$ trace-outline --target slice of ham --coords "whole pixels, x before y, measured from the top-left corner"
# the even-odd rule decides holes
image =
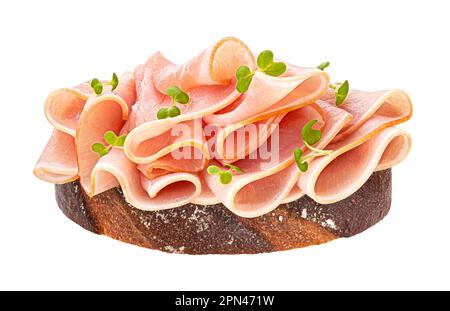
[[[143,210],[159,210],[177,207],[188,203],[201,192],[201,182],[197,175],[188,173],[175,173],[169,174],[150,180],[141,174],[137,168],[135,163],[131,162],[119,148],[113,148],[110,152],[99,160],[92,171],[90,178],[94,195],[116,186],[120,185],[123,193],[127,201],[134,207]],[[101,186],[106,184],[107,187]]]
[[[150,175],[152,173],[147,169],[156,167],[148,163],[159,161],[157,167],[160,171],[162,167],[169,168],[172,172],[187,168],[186,163],[175,161],[168,156],[171,151],[183,146],[190,146],[197,149],[203,153],[202,169],[206,164],[209,157],[203,135],[200,139],[197,131],[192,131],[190,137],[185,135],[175,140],[170,140],[170,131],[174,126],[186,125],[192,128],[194,120],[222,109],[237,99],[241,95],[235,89],[235,85],[232,81],[236,70],[240,65],[247,65],[253,68],[254,64],[253,56],[242,42],[234,38],[225,38],[190,61],[182,65],[174,65],[160,53],[153,54],[143,66],[139,66],[135,71],[138,94],[138,102],[134,106],[126,127],[130,132],[127,138],[125,149],[127,156],[134,162],[147,165],[147,167],[140,167]],[[172,106],[171,98],[164,96],[167,86],[175,85],[189,91],[190,102],[186,105],[178,105],[182,113],[178,117],[159,120],[156,117],[158,110],[163,107],[168,107]],[[187,171],[198,171],[198,162],[193,165],[195,166]],[[179,163],[182,167],[176,167]]]
[[[201,189],[201,193],[194,197],[191,201],[191,203],[201,205],[213,205],[218,204],[221,202],[211,190],[208,185],[205,179],[201,174],[199,177],[200,179],[202,188]]]
[[[215,135],[213,144],[213,147],[216,153],[214,157],[224,163],[231,163],[244,158],[259,148],[264,143],[265,143],[271,134],[277,127],[285,115],[285,113],[268,119],[248,124],[242,123],[238,123],[223,127],[219,126],[215,127]]]
[[[266,168],[261,166],[265,160],[240,160],[234,164],[243,169],[245,173],[233,176],[233,180],[229,185],[224,185],[219,182],[217,176],[208,174],[204,172],[203,175],[209,187],[220,200],[226,206],[233,212],[243,217],[256,217],[264,214],[274,209],[292,194],[299,195],[299,191],[293,190],[300,174],[293,157],[293,150],[297,147],[302,147],[300,136],[302,126],[313,119],[317,119],[322,125],[325,120],[322,138],[316,147],[321,148],[330,142],[337,134],[351,119],[351,115],[340,109],[320,104],[316,106],[308,106],[288,113],[279,124],[279,146],[280,156],[278,162]],[[271,144],[271,138],[264,144]]]
[[[241,41],[232,37],[227,37],[217,43],[183,65],[174,65],[159,52],[150,56],[146,63],[137,67],[134,73],[138,100],[130,117],[134,122],[128,127],[133,128],[149,121],[155,120],[157,111],[162,107],[171,105],[171,99],[165,95],[168,86],[177,86],[189,93],[190,101],[188,105],[179,105],[183,114],[176,118],[181,121],[194,119],[200,116],[209,114],[222,109],[237,99],[241,94],[235,90],[234,78],[236,69],[243,64],[251,68],[255,67],[254,57],[245,44]]]
[[[228,37],[221,40],[197,56],[186,63],[181,65],[175,65],[168,60],[160,53],[154,54],[149,60],[148,64],[152,71],[152,74],[156,88],[162,93],[165,93],[167,88],[172,85],[176,85],[184,90],[190,90],[196,87],[223,84],[230,84],[234,78],[237,68],[242,65],[246,65],[253,69],[255,68],[255,61],[253,55],[245,44],[237,38],[232,37]]]
[[[313,161],[309,170],[299,178],[298,187],[316,201],[323,204],[334,203],[347,197],[359,189],[375,170],[386,169],[402,161],[409,152],[411,140],[409,134],[391,126],[401,123],[411,118],[412,112],[411,102],[407,94],[399,90],[372,92],[364,92],[351,90],[344,104],[339,107],[354,115],[353,120],[341,131],[327,148],[335,152],[325,157],[319,158]],[[323,97],[330,102],[334,102],[334,95],[330,91]]]
[[[128,106],[121,97],[111,94],[107,94],[96,97],[92,97],[87,101],[79,119],[76,131],[75,141],[77,160],[81,185],[87,194],[91,196],[96,194],[95,189],[91,187],[91,173],[100,156],[96,153],[92,151],[92,144],[99,142],[108,145],[103,138],[105,132],[112,131],[116,133],[120,132],[128,115]],[[109,189],[104,185],[100,185],[102,192]]]
[[[317,101],[316,105],[320,107],[325,119],[325,126],[323,130],[322,138],[315,146],[316,148],[323,149],[338,135],[338,133],[350,123],[351,123],[353,118],[352,115],[341,109],[332,104],[322,101]],[[298,186],[298,182],[291,190],[287,196],[283,199],[282,203],[288,203],[297,200],[302,197],[306,193]],[[299,173],[297,179],[297,180],[301,177],[301,173]],[[308,152],[308,150],[305,150],[305,156]]]
[[[151,179],[171,172],[199,172],[203,170],[207,164],[207,160],[204,155],[199,149],[188,146],[177,149],[177,151],[185,157],[181,158],[175,157],[171,154],[168,154],[154,161],[150,162],[146,164],[139,164],[138,169],[146,176]],[[204,151],[205,153],[208,151]]]
[[[281,78],[275,78],[257,71],[249,90],[243,99],[237,98],[241,95],[236,92],[234,83],[224,86],[196,86],[193,81],[199,81],[199,79],[193,79],[186,88],[193,87],[189,93],[191,100],[189,104],[181,107],[181,115],[175,118],[155,120],[157,112],[161,107],[170,107],[171,99],[158,91],[156,84],[152,84],[152,77],[156,76],[161,78],[153,81],[168,81],[170,76],[174,81],[166,82],[167,86],[177,81],[177,77],[187,72],[178,68],[192,67],[197,61],[180,66],[171,65],[159,54],[152,56],[144,67],[138,67],[136,74],[137,80],[142,95],[138,96],[138,103],[134,106],[131,119],[143,122],[131,131],[126,141],[125,152],[130,159],[137,163],[145,164],[155,161],[167,153],[167,149],[175,149],[168,144],[154,143],[161,138],[157,137],[170,135],[168,131],[181,122],[204,116],[205,120],[211,121],[210,117],[216,111],[225,109],[236,100],[239,104],[234,110],[219,115],[240,115],[241,120],[244,120],[246,115],[252,115],[262,111],[257,119],[253,118],[224,130],[218,137],[218,151],[228,162],[232,162],[250,153],[265,141],[261,139],[233,147],[235,155],[229,157],[225,155],[224,145],[228,131],[236,130],[240,127],[262,120],[266,117],[269,123],[278,122],[280,118],[272,116],[303,106],[320,97],[327,87],[328,83],[328,76],[322,71],[315,69],[293,68],[288,72],[294,76]],[[185,140],[185,144],[197,146],[192,137]],[[161,74],[165,67],[170,74]],[[154,150],[148,150],[145,146],[151,145]],[[260,136],[267,136],[263,129]],[[145,116],[133,115],[134,114],[145,114]],[[272,106],[277,102],[277,108]],[[215,80],[211,78],[210,83]],[[205,58],[203,54],[200,58]],[[160,63],[164,65],[155,65]]]
[[[131,131],[128,135],[125,144],[125,152],[130,159],[136,163],[145,164],[140,169],[159,168],[170,169],[173,171],[179,171],[183,170],[193,172],[202,170],[210,157],[206,141],[203,132],[201,119],[187,121],[179,123],[172,118],[146,123],[140,126]],[[195,155],[195,161],[184,161],[181,153],[177,153],[181,147],[183,152]]]
[[[368,120],[372,117],[377,117],[379,128],[384,128],[388,126],[392,126],[406,121],[410,119],[412,114],[412,105],[409,97],[403,90],[391,90],[371,92],[367,92],[356,90],[350,90],[348,95],[344,103],[338,107],[352,114],[353,118],[352,122],[347,125],[339,135],[335,138],[334,142],[341,140],[355,131],[360,127]],[[335,99],[334,91],[329,90],[321,99],[334,105]]]
[[[75,132],[78,122],[79,117],[89,96],[88,94],[82,92],[75,88],[72,89],[64,88],[55,91],[49,94],[45,103],[45,114],[49,122],[58,130],[75,137]]]
[[[281,203],[284,204],[285,204],[296,201],[297,200],[304,196],[306,194],[296,185],[292,187],[292,188],[288,195],[283,199]]]
[[[51,93],[48,97],[45,103],[45,114],[50,123],[55,127],[55,129],[34,170],[35,175],[46,181],[54,183],[64,183],[78,178],[79,172],[76,154],[75,140],[76,132],[82,112],[89,101],[94,101],[109,100],[107,96],[112,96],[116,100],[121,101],[126,107],[131,107],[135,100],[135,82],[133,76],[129,71],[120,76],[118,88],[113,92],[108,91],[109,87],[105,87],[104,95],[98,97],[93,93],[89,83],[83,83],[71,89],[68,88],[60,89]],[[104,117],[104,122],[109,122],[109,119]]]
[[[247,124],[255,121],[264,119],[285,112],[297,109],[301,107],[309,104],[321,97],[328,87],[329,81],[329,77],[324,71],[316,69],[309,69],[297,67],[291,67],[283,77],[273,77],[265,74],[260,71],[256,71],[249,88],[245,95],[244,99],[240,101],[239,105],[234,105],[235,109],[216,114],[211,114],[204,117],[205,122],[225,126],[247,120]]]
[[[330,204],[341,200],[349,196],[360,188],[367,180],[374,171],[388,168],[404,159],[407,155],[409,151],[411,142],[409,134],[401,130],[394,127],[380,128],[381,119],[374,117],[365,122],[362,126],[347,137],[339,142],[328,145],[326,149],[333,150],[332,154],[318,158],[311,162],[308,171],[301,176],[298,183],[299,187],[309,196],[319,203],[324,204]]]
[[[63,88],[50,93],[45,102],[45,114],[49,122],[58,130],[66,133],[74,137],[80,116],[87,101],[91,97],[96,95],[92,93],[92,90],[88,83],[83,83],[73,88]],[[112,93],[122,98],[128,106],[129,108],[134,104],[136,96],[135,91],[135,83],[134,78],[131,72],[126,72],[119,77],[119,84],[117,89]],[[104,94],[110,94],[110,86],[105,86]]]
[[[57,184],[61,184],[69,182],[78,178],[78,169],[76,159],[74,138],[68,134],[55,129],[52,134],[35,167],[33,173],[39,178],[45,181]]]

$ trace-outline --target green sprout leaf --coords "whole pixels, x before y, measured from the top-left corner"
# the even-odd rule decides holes
[[[107,143],[112,146],[120,147],[124,146],[126,135],[122,135],[118,136],[112,131],[106,131],[104,135],[104,139],[106,142]]]
[[[108,148],[101,143],[94,143],[92,146],[92,150],[100,155],[100,157],[104,156],[104,155],[108,154],[109,151]]]
[[[220,177],[219,178],[221,183],[224,184],[229,184],[232,180],[232,174],[228,171],[222,171],[219,173]]]
[[[103,86],[106,85],[110,85],[112,86],[111,90],[114,91],[117,87],[119,83],[119,81],[118,77],[116,73],[113,73],[111,81],[104,83],[100,82],[97,78],[92,79],[91,82],[91,87],[94,91],[95,94],[100,95],[103,91]]]
[[[321,132],[322,131],[313,129],[312,127],[316,122],[317,124],[317,120],[311,120],[302,128],[301,135],[302,139],[305,143],[305,145],[309,145],[311,146],[317,143],[321,138]]]
[[[286,70],[287,68],[285,63],[281,62],[274,62],[274,57],[273,52],[269,50],[265,50],[259,54],[257,60],[257,64],[261,71],[271,76],[279,76],[283,74]]]
[[[322,70],[322,71],[330,65],[330,62],[324,62],[317,66],[318,69]]]
[[[101,143],[94,143],[91,148],[94,152],[98,153],[101,157],[109,153],[109,150],[114,146],[119,147],[123,147],[126,139],[126,135],[120,135],[118,138],[116,135],[113,131],[106,131],[104,135],[104,139],[108,145],[106,146]]]
[[[243,173],[243,170],[240,168],[234,165],[230,164],[226,164],[228,163],[224,164],[226,166],[233,171],[239,173]]]
[[[271,76],[279,76],[283,74],[287,69],[287,67],[285,63],[281,62],[275,62],[271,64],[263,71],[267,74]]]
[[[349,83],[347,79],[345,82],[336,89],[335,88],[336,102],[336,106],[340,106],[345,100],[348,94],[349,90]]]
[[[241,66],[237,69],[236,74],[237,82],[236,86],[236,90],[241,93],[245,93],[248,89],[251,83],[254,73],[246,66]]]
[[[229,164],[223,164],[226,166],[231,170],[224,171],[222,170],[218,167],[219,166],[213,165],[208,166],[207,170],[208,174],[213,175],[219,175],[219,181],[223,184],[229,184],[232,180],[233,176],[231,172],[234,171],[234,172],[243,173],[243,172],[239,167]]]
[[[161,107],[157,113],[157,119],[164,119],[168,117],[168,109],[167,107],[163,107],[162,109]]]
[[[208,174],[213,175],[219,174],[221,171],[221,170],[218,166],[214,165],[209,165],[211,166],[208,166],[207,170]]]
[[[181,114],[181,113],[180,109],[176,106],[171,106],[168,110],[168,116],[172,118],[173,117],[175,117]]]
[[[124,134],[122,135],[121,135],[116,139],[115,146],[119,147],[123,147],[126,139],[126,135]]]
[[[171,97],[173,102],[177,102],[181,104],[186,104],[189,102],[189,98],[188,94],[183,91],[183,90],[176,86],[169,86],[166,91],[167,95]]]
[[[248,66],[241,66],[237,69],[236,73],[236,77],[238,80],[241,79],[249,77],[253,75],[253,74]]]
[[[315,123],[317,123],[317,120],[312,120],[303,126],[301,133],[301,137],[304,145],[309,149],[309,153],[303,158],[303,150],[297,147],[294,151],[294,158],[298,167],[302,172],[306,172],[308,169],[308,161],[316,157],[328,155],[332,153],[332,150],[323,150],[316,148],[311,145],[313,145],[320,141],[321,137],[321,130],[316,130],[312,128]]]
[[[183,92],[182,92],[175,97],[175,101],[181,104],[187,104],[189,101],[189,97],[187,93]]]
[[[273,62],[274,57],[273,52],[269,50],[266,50],[261,52],[258,56],[257,60],[257,64],[260,70],[266,74],[272,76],[279,76],[286,72],[287,68],[286,64],[282,62]],[[245,66],[240,66],[236,72],[237,83],[236,84],[236,90],[241,93],[245,93],[248,90],[255,72],[252,72],[249,67]]]
[[[183,91],[178,87],[176,86],[169,86],[166,91],[166,94],[171,97],[174,98]]]
[[[117,87],[119,83],[119,81],[118,77],[116,73],[113,73],[111,81],[106,84],[108,84],[112,86],[111,91],[114,91]]]
[[[240,79],[238,80],[236,86],[236,90],[241,93],[245,93],[248,90],[252,80],[252,76],[248,77],[250,78],[246,78]]]
[[[294,156],[296,163],[298,167],[301,172],[306,172],[308,168],[308,163],[303,161],[302,156],[303,153],[301,149],[297,147],[294,151]]]
[[[257,62],[258,67],[263,71],[270,65],[273,63],[273,59],[274,57],[273,52],[269,50],[264,50],[266,51],[263,51],[258,55]]]
[[[110,145],[115,145],[117,137],[115,133],[112,131],[107,131],[106,133],[105,131],[104,138],[105,142],[109,144]]]
[[[91,82],[91,86],[95,93],[95,94],[100,95],[103,91],[103,85],[97,78],[93,78]]]

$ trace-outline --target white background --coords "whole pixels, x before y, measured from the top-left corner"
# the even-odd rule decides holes
[[[447,1],[236,1],[41,1],[0,1],[0,86],[1,90],[0,215],[0,289],[157,289],[161,290],[366,289],[450,289],[450,236],[449,171],[450,155],[449,49],[450,9]],[[43,103],[49,91],[95,77],[108,78],[112,71],[122,72],[144,61],[149,54],[159,49],[175,62],[184,62],[221,38],[230,35],[238,36],[256,52],[271,48],[279,58],[298,65],[314,66],[326,60],[332,61],[329,72],[334,80],[350,79],[351,87],[366,90],[402,88],[409,92],[414,102],[414,119],[401,126],[412,133],[414,147],[409,157],[394,170],[394,190],[392,210],[382,222],[365,232],[349,239],[340,239],[324,245],[291,251],[253,256],[198,256],[172,255],[128,245],[81,229],[62,214],[55,203],[53,186],[40,181],[32,175],[32,169],[52,129],[44,118]]]

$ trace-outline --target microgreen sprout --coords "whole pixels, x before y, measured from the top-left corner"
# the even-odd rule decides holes
[[[217,166],[216,165],[212,165],[208,166],[207,170],[208,174],[213,175],[218,175],[219,177],[219,181],[223,184],[229,184],[232,180],[233,176],[232,174],[233,172],[238,173],[243,173],[243,170],[236,166],[231,164],[223,164],[229,169],[227,170],[223,170]]]
[[[166,107],[160,108],[158,112],[157,113],[157,118],[160,119],[164,119],[170,117],[175,117],[181,114],[181,110],[176,106],[176,102],[177,103],[185,105],[189,102],[189,95],[177,86],[169,86],[166,91],[166,93],[172,100],[172,106],[170,107]]]
[[[297,165],[301,172],[306,172],[308,169],[308,161],[316,157],[328,155],[333,151],[329,150],[323,150],[313,147],[313,145],[320,141],[321,137],[321,131],[312,128],[315,123],[317,123],[317,120],[311,120],[303,127],[301,132],[301,136],[303,143],[310,151],[308,155],[303,157],[303,152],[301,148],[297,147],[294,151],[294,157]]]
[[[317,68],[323,71],[325,69],[330,65],[330,62],[326,61],[328,62],[324,62],[318,65]]]
[[[113,73],[111,81],[102,83],[99,79],[95,78],[91,80],[91,87],[96,95],[100,95],[102,94],[104,85],[110,85],[111,87],[111,91],[114,91],[117,87],[119,83],[119,80],[117,75],[115,74],[117,73]]]
[[[281,62],[274,62],[274,57],[273,52],[269,50],[265,50],[258,55],[257,62],[260,71],[268,75],[273,76],[280,76],[286,71],[287,67],[285,63]],[[248,89],[250,85],[255,72],[250,70],[249,66],[240,66],[236,72],[236,80],[237,78],[236,90],[241,93],[245,93]]]
[[[337,83],[330,85],[330,89],[331,88],[334,90],[336,99],[336,103],[335,101],[336,106],[339,106],[344,103],[345,100],[349,92],[349,84],[348,80],[346,80],[342,83]]]
[[[104,139],[107,144],[106,146],[102,143],[97,142],[92,145],[92,150],[100,155],[100,157],[104,156],[104,155],[108,154],[112,147],[123,147],[125,142],[126,136],[127,135],[122,135],[118,136],[112,131],[106,131],[104,135]]]

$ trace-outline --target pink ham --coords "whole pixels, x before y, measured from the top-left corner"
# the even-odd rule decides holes
[[[242,123],[233,124],[225,127],[215,126],[215,134],[213,139],[214,149],[216,153],[214,157],[224,163],[232,163],[240,159],[244,159],[248,155],[258,149],[261,145],[265,143],[271,134],[277,127],[279,123],[286,114],[282,114],[277,116],[271,117],[265,120],[259,121],[245,125]]]
[[[402,161],[408,154],[411,142],[409,134],[391,126],[408,120],[412,114],[412,107],[409,97],[401,90],[373,92],[350,91],[345,103],[339,107],[351,113],[355,117],[339,134],[327,148],[335,151],[326,157],[319,158],[313,161],[309,170],[299,178],[298,187],[316,201],[323,204],[334,203],[347,197],[359,189],[374,171],[388,168]],[[334,102],[334,95],[329,91],[324,98],[330,102]]]
[[[78,178],[79,172],[76,154],[75,139],[76,131],[79,126],[79,120],[88,102],[98,102],[104,100],[108,101],[112,98],[116,101],[120,101],[128,111],[135,99],[135,85],[134,78],[131,73],[127,72],[120,76],[118,88],[112,93],[105,89],[105,95],[98,97],[94,95],[88,83],[83,83],[71,89],[62,89],[52,92],[48,97],[45,104],[45,113],[49,121],[55,128],[54,132],[35,167],[34,172],[38,177],[49,182],[56,183],[63,183]],[[115,122],[104,117],[108,115],[106,111],[102,122]],[[92,158],[92,150],[87,158]],[[86,143],[87,150],[87,143],[82,140],[80,144]],[[88,121],[92,124],[92,119]]]
[[[92,96],[96,96],[92,92],[89,83],[83,83],[73,88],[65,88],[54,91],[47,98],[45,105],[45,114],[48,120],[55,128],[72,136],[75,137],[75,132],[79,119],[87,100]],[[129,108],[134,104],[135,98],[135,84],[133,75],[128,71],[119,77],[119,86],[113,93],[119,96],[125,101]],[[109,94],[108,85],[105,89],[104,94]]]
[[[246,120],[246,124],[255,121],[265,119],[271,116],[296,109],[311,103],[318,99],[327,90],[329,82],[329,77],[324,71],[316,69],[308,69],[291,67],[283,77],[273,77],[265,74],[259,71],[256,72],[244,99],[240,101],[239,105],[234,105],[235,109],[217,114],[208,115],[204,117],[205,122],[223,126],[228,125]]]
[[[195,204],[204,205],[213,205],[221,203],[219,199],[215,196],[214,192],[210,189],[205,179],[202,174],[199,176],[201,183],[201,192],[191,200],[191,203]]]
[[[75,88],[73,89],[66,89],[60,89],[53,92],[48,96],[45,105],[45,113],[48,120],[58,131],[65,132],[75,138],[75,131],[79,117],[89,96],[89,95],[82,92]]]
[[[337,202],[349,196],[357,190],[364,184],[374,171],[388,168],[404,159],[409,151],[411,142],[409,134],[401,130],[394,127],[388,127],[380,132],[375,130],[379,125],[376,119],[369,119],[365,124],[346,138],[336,143],[328,145],[326,149],[335,150],[332,154],[314,160],[311,164],[308,171],[301,176],[299,180],[299,186],[305,193],[319,203],[326,204]]]
[[[336,142],[344,138],[355,131],[369,119],[374,116],[379,120],[378,124],[380,128],[391,126],[407,121],[412,116],[412,105],[409,97],[403,90],[394,90],[370,92],[365,92],[357,90],[350,90],[345,102],[338,107],[352,114],[353,119],[334,140]],[[321,98],[331,104],[335,103],[335,95],[331,89]]]
[[[284,204],[292,202],[297,200],[304,196],[305,194],[298,186],[294,186],[286,197],[282,200],[282,204]]]
[[[34,174],[39,178],[45,181],[57,184],[61,184],[69,182],[78,178],[78,169],[76,160],[74,138],[68,134],[58,130],[54,130],[34,169]]]
[[[267,168],[261,169],[261,164],[265,164],[263,160],[240,160],[234,164],[244,170],[244,174],[235,175],[232,182],[226,186],[218,182],[217,176],[202,173],[209,187],[220,200],[226,206],[233,212],[243,217],[256,217],[264,214],[274,209],[280,204],[286,202],[287,197],[298,198],[302,195],[301,191],[294,188],[300,173],[294,161],[293,154],[295,147],[301,147],[300,132],[304,124],[313,119],[325,121],[322,138],[317,147],[322,148],[330,142],[337,134],[351,119],[351,115],[340,109],[319,104],[319,111],[310,106],[288,113],[279,125],[280,157],[278,162]]]
[[[163,140],[171,135],[169,130],[183,122],[186,126],[192,126],[194,120],[223,108],[231,103],[240,96],[232,82],[236,69],[241,65],[254,66],[254,59],[245,44],[234,38],[225,38],[190,61],[182,65],[175,65],[163,57],[161,53],[157,53],[151,56],[144,66],[139,66],[135,71],[138,94],[138,101],[131,112],[130,119],[125,128],[131,131],[128,136],[125,148],[127,156],[134,162],[151,166],[143,169],[153,168],[150,163],[158,160],[158,169],[169,168],[174,172],[182,169],[175,166],[182,163],[170,158],[169,153],[180,146],[190,146],[197,149],[203,153],[202,170],[209,156],[203,137],[200,138],[196,131],[191,132],[192,136],[177,139],[178,146],[173,139],[171,143]],[[181,115],[175,118],[156,120],[156,114],[161,107],[168,107],[172,104],[171,99],[163,94],[169,85],[175,85],[189,91],[190,101],[187,105],[177,105],[181,110]],[[187,171],[198,171],[198,161],[193,168]]]
[[[112,94],[108,94],[90,98],[87,102],[79,119],[76,131],[75,141],[77,160],[81,185],[87,194],[92,196],[98,191],[91,187],[91,173],[100,156],[96,153],[92,151],[92,144],[99,142],[107,145],[103,138],[105,132],[110,130],[116,133],[120,132],[128,115],[128,107],[121,97]],[[107,191],[109,186],[104,184],[99,184],[100,192]]]
[[[228,37],[223,39],[183,65],[175,65],[168,60],[160,53],[156,53],[150,59],[148,64],[151,69],[155,85],[160,92],[165,93],[168,86],[175,85],[185,90],[190,90],[199,86],[204,86],[224,84],[230,84],[234,78],[237,68],[242,65],[246,65],[253,69],[255,68],[255,61],[253,56],[246,45],[241,41],[233,37]]]
[[[175,173],[169,174],[150,180],[141,174],[134,163],[129,160],[121,150],[117,148],[113,148],[110,152],[99,160],[92,171],[91,176],[92,188],[95,194],[102,192],[106,188],[111,188],[120,185],[127,202],[139,209],[144,210],[159,210],[177,207],[188,203],[201,193],[201,182],[197,175],[186,173]],[[107,187],[101,186],[106,184]]]
[[[188,121],[179,123],[172,118],[146,123],[132,130],[127,137],[125,145],[125,151],[128,157],[133,161],[140,164],[148,164],[159,160],[158,168],[171,167],[176,170],[178,159],[173,157],[173,153],[182,148],[190,154],[194,154],[202,160],[200,170],[203,168],[209,158],[209,154],[205,138],[203,134],[201,119]],[[181,161],[179,164],[188,171],[199,171],[198,161],[193,161],[190,168],[188,163]],[[187,150],[188,147],[195,148],[196,150]],[[170,155],[164,159],[166,155]]]
[[[392,126],[410,119],[413,107],[407,94],[399,90],[368,92],[351,90],[344,104],[339,107],[334,106],[334,93],[328,88],[329,78],[325,71],[289,65],[285,75],[274,77],[256,71],[248,91],[242,95],[235,90],[235,71],[241,64],[256,69],[254,57],[245,44],[234,38],[225,38],[184,64],[175,66],[160,53],[154,54],[133,72],[121,76],[118,89],[111,93],[106,86],[102,96],[96,96],[87,82],[70,89],[60,89],[50,94],[45,105],[46,116],[55,129],[34,170],[39,178],[55,183],[63,183],[79,178],[83,188],[88,195],[93,196],[120,185],[127,200],[134,207],[145,210],[157,210],[176,207],[191,203],[206,205],[222,203],[233,212],[244,217],[255,217],[271,211],[280,204],[295,200],[306,194],[320,203],[332,203],[345,198],[357,190],[374,171],[392,167],[404,159],[410,150],[410,135]],[[293,153],[295,147],[302,147],[305,154],[309,152],[301,143],[301,128],[312,119],[320,120],[314,127],[322,129],[322,139],[316,144],[316,148],[333,150],[332,154],[310,160],[308,172],[302,174],[295,164]],[[190,95],[190,102],[186,105],[177,104],[182,113],[177,117],[158,120],[156,116],[159,108],[172,106],[171,99],[165,95],[167,87],[173,85],[180,87]],[[113,147],[107,155],[100,157],[91,150],[93,143],[102,142],[104,133],[109,130],[127,135],[124,148]],[[244,174],[234,174],[232,183],[225,185],[219,183],[218,176],[205,173],[208,162],[220,166],[226,163],[233,163],[244,170]],[[205,133],[204,123],[217,130],[213,133]],[[260,153],[268,149],[273,158],[264,158]],[[243,132],[253,132],[243,140],[236,139]]]
[[[279,146],[280,156],[278,162],[267,165],[267,160],[258,159],[254,160],[240,160],[234,164],[244,170],[244,174],[235,175],[232,182],[226,186],[219,182],[216,175],[208,175],[205,171],[203,175],[209,187],[225,206],[238,215],[245,217],[255,217],[264,214],[277,207],[290,193],[298,179],[300,173],[294,162],[293,153],[295,147],[301,147],[300,132],[304,124],[313,119],[322,120],[322,113],[328,121],[323,130],[322,144],[327,144],[352,117],[348,114],[341,110],[337,111],[326,110],[320,113],[312,107],[306,107],[289,113],[279,124]],[[265,143],[271,144],[271,138]],[[261,168],[264,164],[269,167]]]
[[[168,154],[154,161],[150,162],[146,164],[139,164],[138,169],[146,176],[151,179],[172,172],[200,172],[205,168],[207,160],[204,155],[199,149],[188,146],[179,149],[180,154],[191,154],[191,157],[179,158],[174,158],[172,154]],[[207,149],[203,152],[207,153]]]
[[[238,52],[225,49],[218,54],[212,53],[208,50],[184,65],[177,66],[172,64],[159,53],[152,55],[144,67],[140,66],[136,71],[137,84],[141,93],[130,117],[138,126],[129,133],[125,148],[126,154],[134,162],[144,164],[152,162],[168,153],[161,149],[169,147],[155,143],[161,134],[168,135],[169,130],[181,122],[204,116],[205,120],[211,123],[216,121],[212,113],[221,110],[219,117],[232,114],[243,120],[248,116],[259,114],[257,118],[249,119],[239,124],[232,124],[232,128],[224,129],[218,137],[218,152],[225,158],[229,158],[225,153],[224,146],[227,135],[221,135],[238,128],[265,118],[272,123],[271,115],[282,114],[283,111],[288,111],[310,103],[322,95],[328,84],[328,76],[322,71],[316,69],[290,68],[289,77],[277,78],[269,76],[260,72],[256,73],[249,91],[239,99],[240,94],[235,91],[234,83],[223,86],[217,86],[218,80],[213,77],[221,76],[223,81],[234,81],[229,67],[217,65],[213,71],[205,71],[205,64],[213,62],[219,64],[227,61],[235,70],[239,64],[244,64],[253,58],[249,56],[240,60],[233,58],[233,61],[228,60],[226,52],[230,53],[229,58],[248,53],[247,49],[239,45],[243,49]],[[182,114],[175,118],[154,121],[158,110],[162,107],[169,107],[171,103],[171,98],[160,95],[168,85],[180,85],[189,91],[191,102],[184,106],[180,105]],[[238,146],[232,146],[235,154],[227,161],[231,162],[243,157],[253,151],[265,141],[260,139]],[[155,149],[152,153],[144,147],[150,145]],[[226,106],[235,106],[234,110],[227,112]],[[220,54],[222,59],[210,59]],[[187,138],[186,145],[190,140],[194,144],[193,138]],[[236,44],[234,39],[229,39],[232,45]],[[225,70],[222,74],[219,70]]]

